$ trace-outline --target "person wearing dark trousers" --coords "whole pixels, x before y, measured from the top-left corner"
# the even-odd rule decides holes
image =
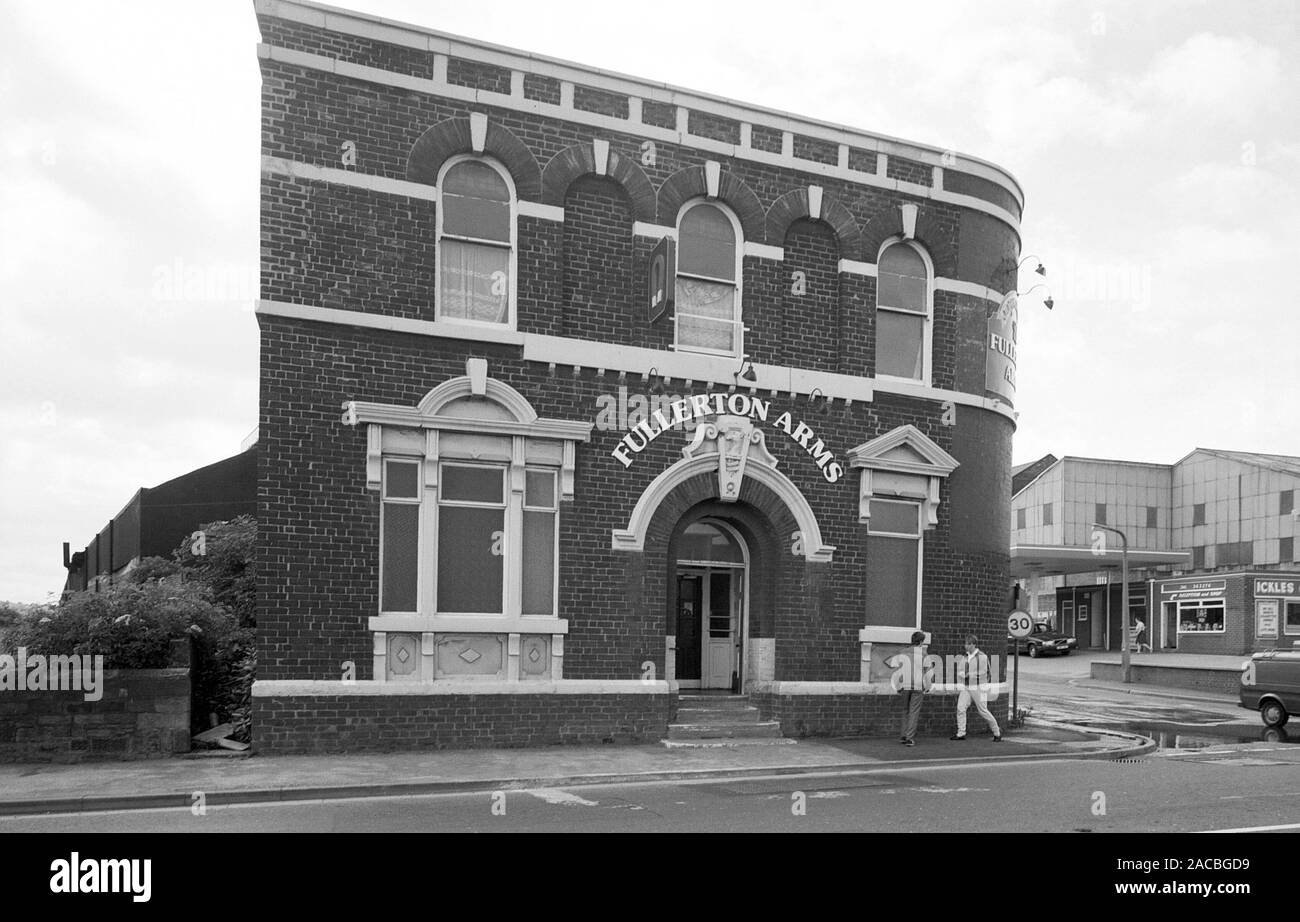
[[[887,664],[895,668],[891,682],[902,697],[902,726],[900,744],[908,746],[915,746],[915,737],[925,694],[933,684],[933,669],[924,667],[926,634],[921,631],[915,631],[910,638],[912,650],[898,654],[889,660]]]
[[[966,637],[966,656],[959,665],[962,687],[958,697],[956,715],[957,731],[951,740],[966,740],[967,709],[973,701],[980,717],[984,719],[993,735],[993,742],[1001,742],[1002,738],[999,725],[987,706],[986,689],[990,681],[989,657],[978,648],[976,635],[971,634]]]

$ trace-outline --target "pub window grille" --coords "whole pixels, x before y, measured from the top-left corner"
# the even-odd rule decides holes
[[[741,232],[739,222],[729,210],[715,203],[697,202],[686,207],[679,216],[674,318],[676,331],[676,347],[681,350],[731,356],[741,356],[743,347],[743,331],[741,301]]]
[[[508,173],[487,158],[454,157],[443,167],[438,181],[437,226],[437,320],[512,326],[516,229],[516,199]]]
[[[930,281],[931,275],[928,259],[920,248],[908,241],[901,241],[885,247],[878,258],[875,364],[875,375],[924,382],[928,380],[928,345],[932,302]]]

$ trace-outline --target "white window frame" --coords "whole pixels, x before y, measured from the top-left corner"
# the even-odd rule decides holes
[[[891,532],[878,529],[874,526],[875,518],[869,517],[867,529],[868,541],[867,554],[871,553],[871,539],[877,537],[914,540],[916,544],[916,607],[912,629],[919,629],[921,624],[923,601],[922,595],[924,558],[923,551],[925,529],[923,525],[921,500],[912,498],[881,495],[870,497],[869,503],[888,503],[910,506],[916,514],[916,532],[912,534]],[[895,627],[901,626],[879,625],[872,624],[870,628]],[[871,588],[868,580],[868,594]]]
[[[560,475],[556,468],[534,465],[525,465],[525,486],[521,500],[519,557],[520,577],[520,617],[524,619],[537,617],[556,618],[558,612],[559,558]],[[551,608],[550,612],[542,614],[523,612],[523,540],[522,513],[530,511],[551,513],[553,517],[552,579]],[[552,480],[552,505],[548,507],[532,506],[528,505],[526,479],[529,473],[541,473],[549,475]]]
[[[516,188],[510,173],[499,161],[487,156],[472,154],[460,154],[449,158],[440,168],[436,184],[434,257],[435,261],[434,287],[435,321],[496,329],[517,330],[517,307],[518,197]],[[501,323],[457,317],[444,317],[442,313],[441,292],[441,253],[443,240],[448,239],[476,245],[505,248],[500,241],[443,233],[443,185],[447,173],[456,166],[467,161],[482,163],[496,171],[503,179],[509,192],[510,232],[508,267],[507,319]]]
[[[935,282],[935,272],[932,260],[925,248],[910,239],[896,236],[885,241],[878,250],[876,259],[877,271],[876,301],[875,310],[877,319],[882,310],[887,312],[922,318],[922,373],[919,379],[915,378],[876,373],[875,377],[883,381],[899,382],[930,387],[932,380],[932,350]],[[927,273],[924,313],[880,305],[879,267],[885,252],[893,246],[907,246],[920,255]],[[880,325],[876,322],[876,350],[879,350]]]
[[[380,615],[402,615],[417,614],[422,604],[424,585],[423,567],[420,563],[423,551],[427,544],[423,511],[423,458],[411,455],[389,454],[382,457],[382,477],[380,489],[378,607]],[[383,607],[385,581],[384,548],[385,520],[389,503],[417,506],[416,589],[416,609],[412,611],[400,610],[388,610]],[[391,498],[387,497],[388,475],[388,466],[390,462],[414,464],[417,470],[417,495],[413,497],[397,497]]]
[[[1174,603],[1177,607],[1176,615],[1177,635],[1198,636],[1211,635],[1220,636],[1226,634],[1226,601],[1221,599],[1211,599],[1209,600],[1187,600]],[[1201,608],[1218,608],[1223,611],[1222,626],[1219,630],[1184,630],[1182,626],[1183,622],[1183,610],[1195,610]]]
[[[434,498],[433,530],[431,537],[433,560],[433,592],[430,611],[437,617],[468,618],[500,618],[510,615],[511,556],[516,539],[512,527],[510,477],[509,465],[505,463],[478,462],[456,458],[440,458],[438,462],[438,484]],[[437,584],[441,550],[439,536],[441,512],[444,506],[459,508],[497,509],[502,512],[502,553],[501,612],[441,612],[438,607]],[[494,470],[500,474],[502,501],[490,503],[467,500],[446,500],[443,495],[446,471],[450,467]]]
[[[1285,598],[1281,600],[1280,610],[1281,608],[1280,617],[1282,632],[1283,636],[1300,636],[1300,626],[1292,630],[1288,623],[1288,607],[1292,605],[1300,606],[1300,599],[1292,598]]]
[[[681,343],[678,317],[681,310],[681,304],[674,294],[675,304],[673,313],[674,333],[674,347],[675,351],[740,358],[744,355],[744,343],[743,272],[743,262],[745,241],[742,226],[734,211],[723,202],[705,197],[696,197],[686,202],[679,211],[676,224],[677,258],[676,277],[680,277],[717,284],[734,284],[735,289],[733,319],[735,349],[730,351],[690,345]],[[683,249],[681,230],[683,219],[692,209],[702,204],[717,208],[731,223],[735,239],[735,282],[722,279],[682,272],[680,268]],[[718,322],[716,318],[701,318]]]

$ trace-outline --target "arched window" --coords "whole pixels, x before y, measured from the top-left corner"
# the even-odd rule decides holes
[[[877,376],[898,378],[928,383],[930,367],[931,272],[928,259],[920,248],[908,242],[886,244],[878,259],[875,366]]]
[[[490,160],[462,157],[449,160],[440,173],[437,218],[437,319],[508,325],[513,325],[513,305],[516,221],[514,188],[507,173]]]
[[[678,228],[676,298],[675,311],[677,348],[684,350],[738,356],[742,354],[740,230],[738,222],[730,212],[715,203],[697,202],[686,207],[680,214]]]

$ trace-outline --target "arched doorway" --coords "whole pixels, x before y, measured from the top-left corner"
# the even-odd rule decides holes
[[[675,676],[680,688],[740,691],[744,681],[744,638],[748,635],[749,550],[741,534],[724,520],[709,517],[701,519],[687,526],[676,543]]]

